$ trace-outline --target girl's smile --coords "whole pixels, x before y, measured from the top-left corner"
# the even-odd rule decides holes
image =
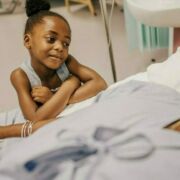
[[[50,57],[50,60],[52,63],[61,65],[64,61],[63,59],[58,56],[52,55],[48,56]]]

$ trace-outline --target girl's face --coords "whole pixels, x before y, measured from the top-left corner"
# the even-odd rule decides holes
[[[26,34],[24,38],[25,44],[25,45],[29,50],[33,67],[37,68],[42,66],[53,70],[58,69],[67,58],[68,56],[68,51],[71,39],[71,33],[69,28],[65,21],[58,17],[52,16],[48,16],[44,18],[43,17],[43,22],[36,25],[34,27],[31,33],[30,34]]]

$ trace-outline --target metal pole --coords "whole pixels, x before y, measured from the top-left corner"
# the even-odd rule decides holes
[[[105,28],[106,34],[108,45],[109,53],[111,64],[112,71],[113,75],[113,78],[114,82],[117,82],[116,71],[115,67],[114,58],[113,52],[111,39],[110,34],[108,23],[107,10],[106,3],[105,1],[107,0],[99,0],[100,4],[101,12],[102,15]]]

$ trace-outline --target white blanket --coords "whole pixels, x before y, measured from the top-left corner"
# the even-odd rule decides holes
[[[54,150],[67,145],[74,145],[74,142],[89,142],[93,147],[100,146],[91,141],[92,134],[97,127],[101,126],[113,128],[117,128],[123,133],[120,139],[131,136],[134,132],[143,133],[143,136],[149,139],[148,142],[154,146],[154,151],[148,156],[132,160],[123,159],[121,154],[119,154],[120,159],[115,158],[117,154],[105,152],[107,153],[102,160],[97,164],[93,164],[90,162],[94,162],[94,155],[90,161],[83,161],[83,169],[79,170],[75,177],[75,180],[87,179],[89,169],[93,165],[97,165],[96,170],[92,172],[91,180],[97,179],[100,180],[104,180],[103,177],[108,177],[109,180],[114,180],[116,177],[131,180],[148,179],[161,180],[167,180],[171,179],[175,180],[179,180],[179,162],[175,159],[180,157],[179,149],[180,147],[180,134],[178,133],[167,130],[159,130],[164,126],[180,117],[180,94],[173,89],[158,85],[147,83],[132,81],[131,82],[118,86],[111,91],[104,92],[99,98],[99,102],[94,104],[90,107],[86,108],[74,113],[43,127],[31,136],[7,148],[0,163],[0,179],[6,180],[7,179],[11,180],[32,179],[44,180],[52,179],[54,178],[48,178],[48,171],[45,173],[33,174],[35,173],[25,171],[24,164],[30,160],[34,160],[45,153],[50,153]],[[58,172],[59,179],[70,179],[69,173],[72,174],[67,170],[72,170],[76,162],[68,161],[67,163],[58,165],[59,169],[53,169]],[[132,173],[128,173],[130,168]],[[142,146],[139,150],[144,149]],[[60,172],[68,172],[64,174]]]

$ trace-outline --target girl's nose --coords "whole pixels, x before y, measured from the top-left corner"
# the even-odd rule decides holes
[[[62,42],[58,41],[54,44],[54,49],[59,50],[57,51],[62,51],[63,50],[63,46]]]

